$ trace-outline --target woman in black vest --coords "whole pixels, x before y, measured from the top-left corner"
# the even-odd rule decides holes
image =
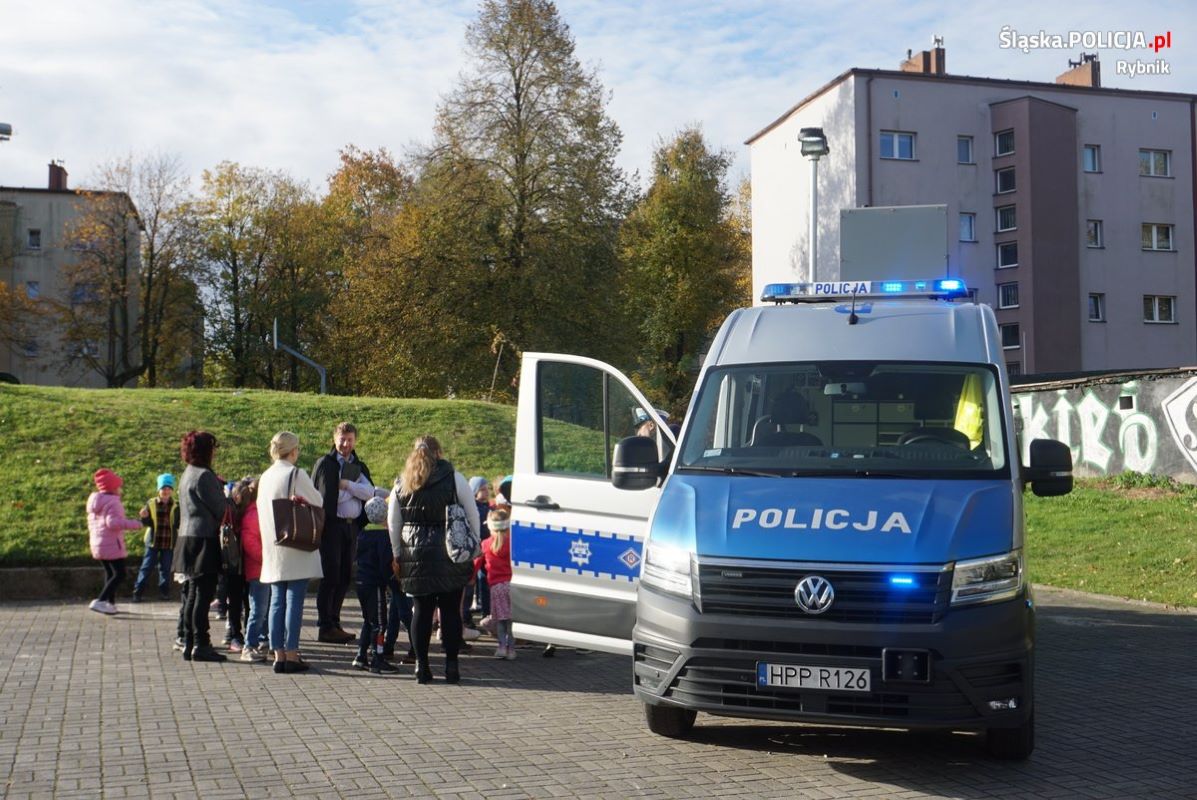
[[[413,598],[412,642],[417,658],[416,676],[419,683],[429,683],[432,679],[428,656],[434,610],[439,608],[444,650],[446,654],[445,679],[449,684],[460,682],[458,658],[462,632],[460,609],[462,591],[469,581],[473,567],[472,561],[456,564],[449,557],[445,541],[446,508],[452,503],[460,504],[476,537],[479,531],[478,513],[467,481],[444,457],[439,443],[432,435],[417,438],[388,504],[388,528],[396,557],[394,567],[402,589]]]

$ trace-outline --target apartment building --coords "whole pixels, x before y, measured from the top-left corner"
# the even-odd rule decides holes
[[[1097,56],[1084,55],[1052,83],[948,75],[943,47],[908,56],[899,70],[848,69],[749,139],[752,178],[754,293],[769,281],[832,280],[840,276],[839,214],[843,208],[937,204],[948,205],[948,275],[962,278],[996,313],[1012,373],[1040,373],[1197,365],[1197,251],[1194,240],[1197,95],[1102,88]],[[800,153],[799,129],[822,127],[831,150],[819,163],[817,275],[808,275],[807,235],[811,169]]]
[[[67,343],[57,316],[48,316],[25,341],[0,345],[0,371],[25,384],[103,387],[109,383],[97,366],[131,364],[140,358],[137,336],[140,227],[131,199],[122,193],[69,190],[67,170],[57,163],[50,163],[48,185],[44,188],[0,187],[0,280],[32,299],[44,301],[46,306],[74,308],[79,314],[94,314],[110,335]],[[96,301],[96,287],[71,281],[69,265],[77,263],[86,245],[71,237],[72,226],[97,203],[118,204],[130,213],[120,215],[129,221],[123,234],[127,261],[125,267],[132,288],[124,311]],[[134,385],[137,379],[131,378],[124,385]]]

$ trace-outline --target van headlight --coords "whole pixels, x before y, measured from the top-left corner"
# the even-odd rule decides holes
[[[953,575],[951,603],[955,605],[990,602],[1008,599],[1017,596],[1023,587],[1023,566],[1021,550],[1015,550],[1004,555],[956,562]]]
[[[649,542],[645,549],[645,555],[640,579],[641,583],[654,589],[688,599],[692,599],[692,584],[691,555],[689,551],[665,545]]]

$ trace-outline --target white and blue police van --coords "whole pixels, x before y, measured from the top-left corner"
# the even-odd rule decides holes
[[[981,730],[996,757],[1025,758],[1034,748],[1034,605],[1024,569],[1023,487],[1049,497],[1072,489],[1071,452],[1058,441],[1017,442],[999,330],[990,307],[969,301],[961,280],[936,280],[767,285],[760,305],[732,312],[713,340],[677,438],[643,394],[619,371],[594,359],[559,354],[525,353],[518,406],[513,489],[513,618],[520,638],[632,655],[634,689],[654,733],[684,737],[698,713],[837,725]],[[649,437],[640,421],[648,414],[656,423]]]

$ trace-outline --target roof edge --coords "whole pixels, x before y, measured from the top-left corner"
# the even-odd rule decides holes
[[[745,140],[744,145],[750,145],[767,133],[780,125],[795,113],[849,77],[885,77],[928,81],[1026,88],[1036,90],[1055,91],[1071,93],[1100,94],[1148,99],[1153,98],[1190,102],[1197,101],[1197,94],[1128,89],[1113,87],[1085,87],[1045,82],[960,75],[938,75],[890,70],[861,68],[853,67],[841,73],[793,106],[772,122]]]

